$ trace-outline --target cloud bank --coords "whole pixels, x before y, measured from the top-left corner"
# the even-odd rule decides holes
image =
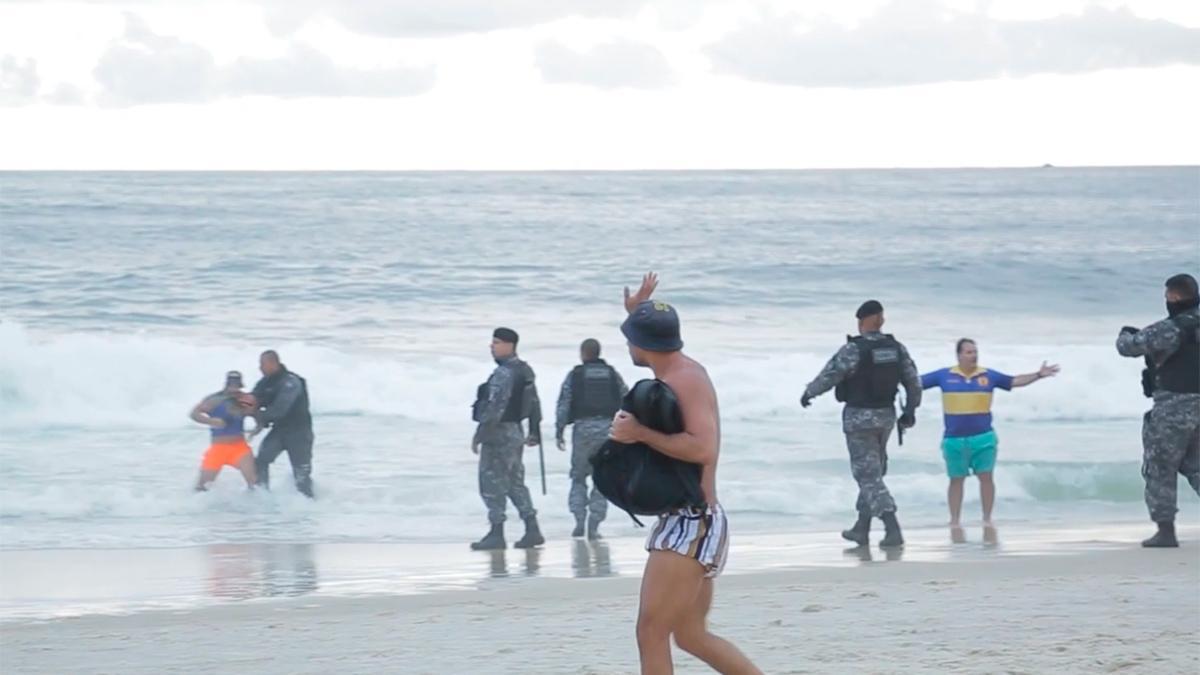
[[[1139,18],[1126,9],[1091,8],[1079,15],[1032,21],[996,21],[982,14],[950,11],[933,2],[895,2],[852,29],[828,21],[805,26],[795,19],[768,20],[736,30],[706,49],[717,71],[757,81],[798,86],[862,88],[915,85],[954,81],[967,81],[1045,73],[1074,74],[1114,68],[1146,67],[1200,63],[1200,30],[1164,21]]]
[[[0,58],[0,105],[22,105],[35,102],[40,85],[40,81],[35,60],[30,58],[21,60],[14,56],[7,54]]]
[[[314,16],[328,16],[352,31],[382,37],[430,37],[527,27],[573,16],[614,18],[630,16],[646,4],[647,0],[322,0],[261,0],[267,11],[268,24],[277,32],[287,34],[293,32]]]
[[[312,97],[395,97],[421,94],[432,88],[436,80],[433,67],[419,68],[399,67],[380,69],[362,69],[339,66],[326,55],[304,45],[292,45],[283,56],[269,59],[242,58],[229,65],[219,65],[204,47],[152,32],[138,16],[126,14],[125,34],[112,44],[101,57],[93,73],[101,88],[99,100],[104,105],[121,106],[160,103],[196,103],[237,96]]]

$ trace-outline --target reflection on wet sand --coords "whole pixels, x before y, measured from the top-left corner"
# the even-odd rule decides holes
[[[588,541],[577,539],[572,542],[572,568],[573,576],[577,578],[615,576],[611,561],[611,554],[608,543],[602,540]]]
[[[509,577],[510,573],[508,567],[508,550],[494,550],[489,552],[489,576],[494,578]],[[541,568],[541,562],[542,548],[532,548],[519,552],[514,552],[514,556],[519,556],[523,558],[522,573],[527,576],[536,576]]]
[[[293,597],[316,592],[319,586],[313,546],[309,544],[215,544],[207,547],[208,573],[208,594],[215,598],[238,600],[274,597]]]
[[[857,558],[863,563],[867,563],[884,560],[893,562],[902,560],[904,551],[903,547],[882,549],[875,551],[869,546],[859,546],[850,548],[844,549],[844,555],[849,558]]]

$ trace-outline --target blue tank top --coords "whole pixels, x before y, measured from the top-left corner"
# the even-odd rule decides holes
[[[225,424],[221,429],[211,428],[211,435],[214,440],[241,436],[244,430],[244,415],[237,409],[236,400],[227,397],[209,412],[210,417],[223,420]]]

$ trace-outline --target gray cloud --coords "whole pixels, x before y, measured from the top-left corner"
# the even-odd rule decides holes
[[[354,32],[387,37],[416,37],[461,34],[531,26],[571,16],[600,17],[616,17],[629,16],[646,4],[647,0],[260,0],[267,9],[268,24],[277,32],[288,34],[296,30],[313,16],[328,16]]]
[[[203,102],[225,97],[257,95],[283,97],[390,97],[415,95],[430,90],[435,80],[434,68],[393,68],[370,70],[338,66],[327,56],[309,47],[294,44],[283,57],[271,59],[242,58],[228,66],[218,65],[210,52],[198,45],[184,42],[174,37],[155,34],[136,16],[127,13],[125,35],[109,47],[94,70],[94,76],[103,89],[99,99],[105,105],[124,106],[141,104]]]
[[[887,87],[1051,73],[1068,74],[1127,67],[1148,67],[1182,63],[1200,64],[1200,30],[1164,21],[1138,18],[1126,9],[1110,10],[1092,7],[1080,15],[1032,21],[995,21],[982,14],[950,11],[933,2],[895,2],[853,29],[827,22],[802,27],[796,20],[772,20],[737,30],[706,49],[717,70],[759,81],[814,87]]]
[[[101,102],[108,105],[132,105],[148,103],[186,102],[200,102],[212,99],[218,94],[220,74],[213,55],[201,46],[184,42],[176,38],[153,33],[138,16],[126,12],[126,26],[123,38],[111,45],[101,57],[93,72],[95,78],[102,88]]]
[[[35,102],[40,85],[40,79],[38,74],[36,60],[29,58],[19,61],[17,57],[10,55],[4,55],[0,60],[0,105],[22,105]]]
[[[583,84],[604,88],[658,88],[671,84],[674,79],[670,66],[661,52],[651,45],[625,40],[599,45],[585,52],[576,52],[556,42],[549,41],[538,45],[535,54],[535,60],[544,80],[549,83]]]

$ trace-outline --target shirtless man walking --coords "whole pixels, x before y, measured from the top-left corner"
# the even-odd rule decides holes
[[[657,275],[649,272],[635,295],[625,288],[625,306],[629,316],[622,326],[634,365],[651,368],[656,378],[668,385],[676,395],[684,423],[684,432],[667,435],[648,428],[627,412],[616,413],[610,436],[620,443],[643,443],[670,457],[702,465],[702,487],[707,506],[703,509],[688,508],[660,516],[647,541],[648,560],[644,571],[636,633],[643,675],[673,674],[670,640],[673,635],[677,645],[719,672],[729,674],[761,674],[760,670],[731,643],[708,632],[707,617],[713,599],[714,583],[725,563],[728,546],[728,522],[717,498],[716,473],[720,447],[720,423],[716,393],[704,367],[682,353],[678,315],[670,305],[650,299],[657,285]]]

